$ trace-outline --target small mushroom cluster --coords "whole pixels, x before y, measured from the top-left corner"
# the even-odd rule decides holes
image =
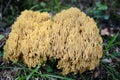
[[[57,59],[58,63],[57,67],[58,69],[62,69],[62,74],[65,75],[72,72],[76,74],[76,73],[80,72],[81,73],[87,70],[91,70],[95,68],[99,63],[99,61],[102,56],[102,39],[100,35],[99,34],[99,30],[94,20],[81,11],[77,8],[72,7],[72,8],[65,10],[64,10],[59,13],[55,15],[53,20],[51,20],[51,16],[46,12],[41,13],[36,11],[30,11],[26,10],[22,12],[20,16],[18,17],[16,22],[12,25],[12,30],[6,43],[4,47],[4,59],[7,61],[22,61],[26,64],[27,64],[29,68],[34,67],[37,65],[39,65],[44,61],[48,60],[49,59]]]

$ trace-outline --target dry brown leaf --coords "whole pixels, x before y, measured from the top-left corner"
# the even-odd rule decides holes
[[[101,35],[112,36],[113,36],[113,28],[105,28],[101,30]]]

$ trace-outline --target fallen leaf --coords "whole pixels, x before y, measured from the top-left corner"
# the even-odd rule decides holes
[[[101,35],[112,36],[113,36],[113,28],[107,28],[109,27],[102,29],[101,31]]]

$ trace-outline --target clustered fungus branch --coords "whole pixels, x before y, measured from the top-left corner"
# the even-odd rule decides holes
[[[50,50],[50,43],[49,45],[50,39],[50,35],[48,34],[51,34],[52,22],[50,21],[50,17],[48,13],[42,13],[30,11],[24,10],[26,11],[23,11],[21,15],[17,18],[17,20],[12,26],[12,32],[10,34],[5,46],[4,47],[5,52],[4,57],[4,59],[8,61],[9,60],[14,61],[23,60],[28,66],[29,67],[35,67],[37,65],[41,64],[42,62],[47,60],[47,53],[51,52],[50,51],[49,48]],[[22,57],[20,56],[21,54],[22,56]]]
[[[102,56],[102,39],[99,34],[99,30],[94,20],[78,9],[76,8],[69,8],[71,9],[61,11],[61,12],[55,15],[53,20],[54,21],[50,20],[50,15],[46,12],[41,13],[33,11],[26,11],[28,10],[23,11],[21,15],[17,18],[17,20],[12,26],[12,30],[7,41],[5,46],[4,47],[5,54],[4,55],[4,59],[7,61],[16,61],[21,60],[31,68],[41,64],[42,62],[47,60],[47,58],[59,59],[57,67],[58,69],[62,69],[62,74],[65,75],[72,72],[76,74],[76,73],[80,72],[81,73],[87,70],[91,70],[95,68],[99,63],[99,61]]]

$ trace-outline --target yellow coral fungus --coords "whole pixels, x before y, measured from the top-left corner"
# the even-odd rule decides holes
[[[23,11],[21,15],[17,18],[17,20],[12,26],[12,30],[7,41],[5,46],[4,47],[5,54],[4,55],[4,59],[10,61],[8,60],[14,61],[23,60],[28,66],[29,67],[35,67],[37,65],[41,64],[42,62],[47,60],[46,53],[46,52],[48,53],[50,52],[49,47],[50,47],[49,40],[50,42],[49,34],[51,34],[51,30],[50,28],[52,27],[49,14],[45,12],[46,13],[41,13],[32,11],[28,11],[26,10],[24,11]]]
[[[75,8],[69,8],[71,9],[61,11],[60,13],[56,14],[56,16],[54,18],[53,28],[52,39],[52,50],[54,51],[52,55],[50,56],[53,56],[58,59],[60,59],[57,66],[58,68],[63,70],[62,73],[63,74],[67,74],[71,72],[76,73],[79,71],[81,73],[87,70],[91,70],[95,68],[97,66],[102,55],[102,40],[99,34],[99,31],[94,20],[86,15],[86,14],[80,11],[79,9]]]
[[[28,10],[23,11],[21,15],[18,17],[16,22],[12,25],[12,30],[7,41],[5,46],[4,47],[5,54],[4,55],[4,59],[8,61],[17,61],[21,60],[29,66],[27,67],[35,67],[36,65],[40,65],[42,62],[47,60],[47,58],[51,58],[59,60],[58,61],[58,66],[57,64],[58,69],[62,69],[62,74],[64,75],[72,72],[75,73],[79,72],[81,73],[87,70],[91,70],[95,68],[99,63],[99,61],[102,55],[102,39],[99,34],[99,30],[94,20],[78,9],[76,8],[69,8],[71,9],[61,11],[60,13],[56,14],[52,22],[50,19],[50,15],[46,12],[42,13],[31,11],[26,11]]]

